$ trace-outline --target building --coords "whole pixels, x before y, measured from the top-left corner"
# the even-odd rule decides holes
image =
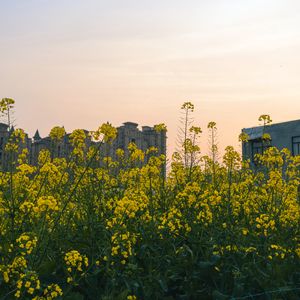
[[[146,126],[142,126],[142,130],[139,130],[137,123],[130,122],[126,122],[122,124],[124,125],[117,128],[117,138],[113,141],[112,146],[113,150],[112,157],[114,154],[116,149],[120,148],[127,152],[127,148],[130,143],[135,143],[139,149],[145,151],[151,147],[156,147],[158,150],[158,155],[162,154],[166,155],[166,132],[164,131],[160,132],[156,132],[153,127]]]
[[[4,124],[5,123],[0,123],[0,164],[3,166],[5,159],[5,144],[7,143],[9,135],[9,130],[8,125]]]
[[[49,136],[42,138],[41,138],[38,129],[33,137],[30,148],[29,161],[31,164],[36,165],[38,161],[39,152],[43,149],[45,149],[49,150],[52,156],[53,157],[64,158],[68,158],[70,155],[72,150],[72,146],[69,139],[70,135],[71,134],[66,134],[62,139],[60,142],[56,143],[53,142]],[[87,148],[92,145],[92,142],[88,134],[89,132],[86,130],[84,130],[87,137],[86,140],[86,144]]]
[[[14,127],[9,128],[8,124],[0,123],[0,168],[3,169],[7,169],[11,161],[13,161],[17,158],[16,154],[8,153],[5,149],[6,144],[8,143],[11,136],[14,131]],[[27,134],[25,134],[25,137],[24,141],[20,141],[19,144],[19,149],[22,150],[27,148],[30,149],[31,145],[31,139],[29,139]]]
[[[249,137],[249,142],[243,142],[242,151],[243,159],[249,159],[252,163],[254,160],[255,154],[262,154],[266,148],[273,146],[281,150],[285,148],[289,149],[292,155],[300,155],[300,120],[296,120],[292,121],[284,122],[264,126],[260,126],[242,129],[242,132],[246,133]],[[268,133],[271,137],[271,140],[268,142],[263,142],[262,137],[264,133]]]
[[[135,143],[137,147],[145,151],[151,147],[156,147],[158,150],[158,155],[162,154],[166,155],[166,131],[156,132],[153,127],[143,126],[141,131],[137,123],[129,122],[125,122],[123,125],[117,128],[117,136],[111,145],[106,143],[102,149],[105,156],[111,156],[112,158],[116,158],[116,149],[122,149],[126,153],[128,153],[127,146],[128,148],[129,143]],[[69,140],[70,134],[66,134],[63,138],[61,142],[55,144],[50,138],[49,136],[42,138],[37,130],[32,139],[29,139],[26,135],[26,142],[29,153],[29,162],[34,165],[37,165],[39,152],[43,149],[47,149],[52,153],[53,157],[63,157],[67,158],[71,154],[72,146]],[[3,169],[7,164],[7,160],[4,149],[10,135],[10,130],[6,124],[0,123],[0,164]],[[86,142],[87,147],[91,146],[94,143],[89,136],[87,131],[85,131],[87,137]]]

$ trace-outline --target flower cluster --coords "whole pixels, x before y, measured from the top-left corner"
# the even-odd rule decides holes
[[[36,246],[37,242],[37,237],[32,235],[32,234],[23,233],[18,239],[16,239],[17,244],[20,250],[22,255],[31,254],[33,250]]]
[[[67,267],[68,275],[67,282],[70,282],[74,281],[75,276],[79,273],[79,274],[83,273],[86,268],[88,267],[89,263],[87,256],[83,255],[82,255],[76,250],[71,250],[65,254],[64,260]]]
[[[49,300],[62,298],[71,299],[163,299],[172,298],[193,299],[239,299],[259,294],[262,298],[299,299],[298,276],[300,265],[300,211],[299,194],[300,172],[300,156],[294,156],[286,149],[281,150],[271,147],[259,155],[255,167],[242,159],[240,153],[230,146],[226,148],[222,160],[215,141],[217,125],[211,121],[205,129],[211,136],[210,154],[202,156],[198,140],[202,130],[188,122],[182,132],[184,137],[168,169],[166,157],[154,145],[145,150],[143,145],[129,143],[127,149],[119,149],[117,144],[109,144],[116,137],[116,129],[109,124],[104,124],[88,139],[86,130],[76,130],[67,137],[62,127],[55,127],[50,134],[52,151],[44,149],[39,152],[38,162],[30,166],[27,151],[23,151],[23,136],[20,130],[11,135],[7,153],[13,160],[8,171],[0,169],[0,299],[20,299]],[[68,147],[72,150],[71,156],[62,158],[55,153],[62,137],[69,141]],[[182,107],[182,114],[187,118],[194,109],[193,103],[187,102]],[[166,129],[163,123],[155,126],[157,140],[165,135]],[[266,115],[261,117],[266,134],[271,119]],[[242,133],[240,140],[246,143],[249,137]]]
[[[42,296],[37,296],[32,299],[33,300],[50,300],[63,296],[63,294],[62,290],[58,284],[50,284],[52,285],[48,285],[44,290],[42,294]]]
[[[27,294],[32,295],[37,291],[37,293],[40,289],[40,281],[36,273],[31,271],[32,272],[26,272],[26,274],[20,274],[20,276],[17,282],[16,287],[17,285],[17,290],[15,293],[16,298],[20,298],[22,294],[23,295],[27,293]]]

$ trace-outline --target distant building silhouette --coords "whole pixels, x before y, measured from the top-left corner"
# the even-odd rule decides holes
[[[9,140],[9,138],[14,131],[15,130],[13,126],[9,128],[8,124],[0,123],[0,168],[3,169],[7,168],[10,162],[10,160],[13,160],[17,158],[16,155],[12,156],[9,156],[7,152],[5,151],[5,147]],[[19,145],[21,150],[25,148],[26,148],[30,149],[31,145],[31,139],[29,139],[27,134],[25,134],[25,140]]]
[[[116,149],[122,149],[126,153],[128,153],[127,147],[131,142],[136,144],[137,147],[145,151],[151,147],[156,147],[158,151],[157,155],[163,154],[166,155],[166,131],[156,132],[153,127],[143,126],[141,131],[137,123],[129,122],[125,122],[123,125],[117,128],[117,138],[110,144],[104,144],[103,151],[104,155],[116,158]],[[31,140],[26,134],[26,139],[25,144],[29,151],[29,164],[37,165],[39,152],[43,149],[47,149],[52,153],[53,157],[64,157],[66,158],[70,156],[72,150],[72,146],[69,140],[70,134],[66,134],[60,142],[55,144],[52,141],[49,136],[42,138],[37,130]],[[0,164],[3,170],[8,163],[8,159],[5,153],[5,146],[9,138],[11,129],[10,130],[6,124],[0,123]],[[88,134],[88,131],[85,131],[87,136],[86,143],[88,147],[96,143],[91,140]]]
[[[0,163],[3,167],[5,159],[5,146],[8,140],[9,134],[9,130],[8,125],[4,124],[5,123],[0,123]]]

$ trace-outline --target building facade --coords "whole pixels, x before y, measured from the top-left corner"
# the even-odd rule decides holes
[[[0,169],[7,169],[9,164],[10,164],[10,161],[14,161],[17,157],[17,155],[15,154],[8,154],[8,153],[5,149],[6,145],[8,142],[14,131],[14,127],[9,128],[8,124],[0,123]],[[25,133],[25,139],[19,143],[19,148],[20,150],[25,149],[30,149],[32,144],[31,139],[27,137],[29,136]]]
[[[5,146],[8,140],[9,134],[9,130],[8,125],[4,124],[5,123],[0,123],[0,163],[3,167],[3,165],[5,161]]]
[[[135,143],[141,150],[145,151],[151,147],[156,147],[158,151],[157,155],[166,154],[166,132],[164,131],[157,132],[153,127],[147,126],[143,126],[141,130],[138,127],[138,123],[126,122],[123,125],[117,128],[117,138],[110,144],[104,144],[102,151],[105,156],[111,156],[112,158],[116,158],[116,149],[123,149],[126,155],[128,152],[127,148],[130,143]],[[52,141],[49,136],[41,138],[38,129],[31,140],[26,134],[26,144],[29,151],[29,162],[34,165],[37,165],[39,152],[43,149],[47,149],[52,153],[54,157],[64,157],[66,158],[70,156],[72,150],[72,146],[69,140],[70,134],[66,134],[60,142],[55,144]],[[7,158],[5,154],[5,145],[9,138],[11,130],[6,124],[0,123],[0,165],[2,169],[7,165]],[[87,147],[88,147],[95,143],[89,138],[88,131],[85,131],[87,137],[86,142]]]
[[[291,121],[273,124],[264,126],[260,126],[242,129],[242,132],[246,133],[249,138],[248,142],[243,142],[242,151],[243,159],[250,159],[251,162],[255,162],[254,161],[255,154],[262,154],[267,148],[272,146],[277,148],[281,150],[286,147],[290,151],[292,155],[300,155],[300,119]],[[263,142],[262,137],[264,133],[270,134],[271,140],[267,142]]]

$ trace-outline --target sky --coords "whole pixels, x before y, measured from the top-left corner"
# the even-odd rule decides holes
[[[260,114],[270,114],[275,123],[289,120],[300,119],[300,0],[253,0],[249,1],[233,0],[166,0],[160,1],[138,0],[0,0],[0,98],[7,97],[15,99],[15,123],[32,136],[37,128],[42,136],[46,136],[54,125],[64,125],[68,132],[78,128],[95,129],[102,123],[108,121],[117,127],[129,120],[143,125],[152,125],[164,122],[168,127],[168,153],[175,151],[180,115],[180,106],[188,100],[195,105],[194,124],[204,130],[200,142],[203,153],[207,153],[208,143],[207,123],[211,121],[217,122],[219,147],[221,152],[228,145],[233,145],[239,150],[238,136],[242,128],[259,125],[258,118]]]

